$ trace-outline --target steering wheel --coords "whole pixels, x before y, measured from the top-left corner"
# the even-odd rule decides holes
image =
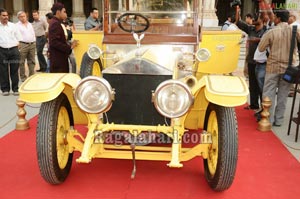
[[[128,32],[132,33],[132,32],[136,33],[140,33],[145,31],[149,28],[150,24],[149,20],[144,16],[140,14],[134,13],[126,13],[122,15],[117,19],[117,20],[119,27],[126,32]]]

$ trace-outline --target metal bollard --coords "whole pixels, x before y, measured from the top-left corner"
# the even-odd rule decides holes
[[[25,104],[26,103],[18,98],[16,102],[16,103],[18,107],[17,113],[16,113],[18,117],[18,119],[16,123],[16,130],[26,130],[30,128],[29,123],[25,118],[27,113],[26,112],[24,108]]]
[[[271,130],[271,126],[272,126],[269,119],[270,115],[269,110],[272,104],[272,103],[269,97],[266,97],[263,99],[262,106],[263,111],[261,113],[261,120],[259,121],[257,129],[260,131],[265,132],[265,131],[269,131]]]

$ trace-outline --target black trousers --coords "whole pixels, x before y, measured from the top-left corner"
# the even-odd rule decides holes
[[[250,101],[250,107],[254,109],[258,109],[259,107],[260,90],[259,87],[255,72],[256,64],[248,63],[248,69],[249,83]]]
[[[45,58],[43,54],[43,50],[45,45],[47,41],[46,37],[44,36],[39,36],[41,37],[36,37],[36,42],[37,56],[41,72],[42,71],[46,71],[47,67],[47,63]]]
[[[9,92],[11,89],[14,93],[18,91],[19,78],[18,69],[19,71],[20,54],[18,48],[19,47],[5,48],[1,48],[0,46],[0,80],[1,88],[2,92]],[[10,79],[11,81],[11,87],[10,84]]]

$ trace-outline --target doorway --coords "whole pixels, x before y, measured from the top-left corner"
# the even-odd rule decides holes
[[[28,20],[31,22],[33,22],[32,11],[34,10],[38,10],[39,6],[39,1],[37,0],[24,0],[24,10],[26,13],[28,17]]]
[[[11,21],[13,14],[13,1],[9,0],[1,0],[0,3],[0,8],[2,8],[6,9],[7,13],[8,11],[9,18]]]
[[[87,19],[88,16],[89,18],[90,12],[91,8],[92,10],[93,5],[92,0],[85,0],[84,3],[84,13]]]
[[[65,10],[66,8],[67,16],[70,17],[71,17],[73,13],[73,5],[72,0],[57,0],[57,2],[59,2],[63,4],[64,4]]]

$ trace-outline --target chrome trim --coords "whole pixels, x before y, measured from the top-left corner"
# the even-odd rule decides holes
[[[152,100],[157,111],[164,116],[170,118],[178,118],[182,116],[187,113],[187,112],[192,104],[194,100],[194,98],[189,87],[184,83],[182,81],[178,80],[170,79],[172,80],[167,80],[161,83],[156,89],[154,93],[152,93]],[[158,105],[157,101],[158,97],[158,93],[159,93],[161,89],[170,84],[175,84],[182,87],[189,95],[189,103],[190,101],[189,107],[180,114],[174,115],[170,115],[164,112]]]
[[[88,56],[92,59],[95,60],[100,58],[103,52],[102,51],[96,44],[91,44],[88,49],[87,52]],[[100,55],[96,57],[92,55],[91,50],[94,49],[98,51],[97,53]]]
[[[166,68],[146,59],[142,58],[133,58],[129,60],[126,60],[128,61],[118,63],[113,66],[109,67],[102,71],[102,74],[138,74],[157,75],[172,75],[173,73],[172,71]]]
[[[88,113],[100,113],[105,112],[109,110],[112,104],[112,102],[114,99],[115,92],[114,91],[108,81],[103,78],[98,77],[94,76],[88,76],[80,81],[77,86],[74,92],[74,99],[78,107],[82,110]],[[88,81],[96,81],[104,85],[108,94],[107,98],[108,97],[109,98],[108,100],[109,102],[106,107],[100,110],[96,110],[92,111],[88,109],[87,109],[78,101],[79,97],[76,96],[80,95],[78,93],[78,88]]]

